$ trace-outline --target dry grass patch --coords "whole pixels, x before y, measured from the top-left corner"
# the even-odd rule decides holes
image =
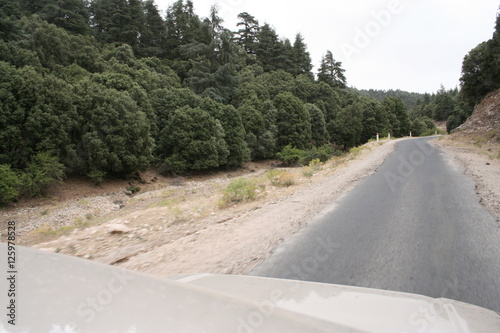
[[[243,178],[238,178],[230,183],[223,192],[223,196],[219,205],[221,207],[225,207],[234,204],[253,200],[257,194],[257,184],[255,180],[250,180]]]

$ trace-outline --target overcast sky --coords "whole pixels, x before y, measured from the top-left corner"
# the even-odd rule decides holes
[[[399,89],[414,92],[436,92],[442,83],[447,89],[458,87],[463,57],[478,44],[491,38],[494,30],[496,15],[500,2],[496,0],[311,0],[303,1],[269,0],[193,0],[195,11],[200,17],[208,17],[211,6],[217,3],[226,28],[236,31],[237,15],[242,12],[248,12],[258,20],[261,25],[267,22],[275,28],[280,37],[290,39],[293,43],[296,33],[300,32],[304,37],[316,70],[326,50],[331,50],[335,59],[342,62],[349,85],[361,89]],[[155,0],[160,10],[164,11],[175,1],[169,0]]]

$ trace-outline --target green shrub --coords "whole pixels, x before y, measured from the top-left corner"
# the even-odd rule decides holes
[[[278,183],[280,186],[287,187],[291,186],[295,184],[296,179],[295,175],[289,172],[284,172],[280,174],[279,179],[279,183]]]
[[[255,198],[256,194],[256,187],[257,189],[256,183],[243,178],[238,178],[230,183],[226,189],[224,190],[224,194],[222,200],[223,205],[228,205],[234,203],[249,201]]]
[[[312,160],[316,160],[317,159],[322,162],[324,162],[328,161],[331,157],[335,155],[338,156],[340,152],[341,151],[336,151],[334,148],[329,145],[325,145],[318,147],[314,147],[306,152],[304,155],[302,162],[303,164],[308,165]]]
[[[27,195],[34,196],[42,195],[45,190],[51,185],[61,183],[64,177],[64,165],[58,161],[58,158],[47,152],[42,152],[34,156],[22,175],[23,190]]]
[[[422,136],[434,136],[437,131],[438,135],[442,135],[446,134],[445,131],[442,130],[438,128],[434,127],[434,128],[428,130],[421,134],[419,135]]]
[[[349,153],[356,155],[360,153],[364,148],[361,146],[357,147],[354,147],[349,150]]]
[[[266,172],[266,178],[270,181],[273,186],[283,186],[287,187],[295,184],[295,175],[289,172],[283,170],[275,169],[271,169]]]
[[[303,175],[308,178],[313,177],[314,173],[314,170],[310,167],[308,166],[303,168]]]
[[[309,167],[312,168],[313,171],[317,171],[321,169],[322,161],[321,163],[320,159],[314,159],[309,162]]]
[[[140,191],[141,189],[140,187],[136,186],[130,186],[126,188],[126,190],[134,194]]]
[[[91,170],[87,175],[87,176],[95,185],[99,185],[104,182],[105,179],[107,174],[105,171],[99,170]]]
[[[303,160],[305,155],[305,151],[291,146],[292,145],[288,145],[283,148],[281,152],[277,153],[277,158],[281,161],[286,165],[293,165],[298,163]]]
[[[279,184],[279,178],[280,174],[284,172],[283,170],[275,169],[271,169],[266,172],[266,178],[270,181],[273,186],[278,186]]]
[[[10,165],[0,165],[0,204],[5,204],[18,198],[19,196],[19,190],[22,183],[17,173],[11,169]]]

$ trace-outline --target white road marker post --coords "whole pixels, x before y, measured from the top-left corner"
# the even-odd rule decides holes
[[[388,133],[388,140],[391,140],[391,135],[392,134]]]
[[[379,133],[376,134],[377,144],[379,141]]]

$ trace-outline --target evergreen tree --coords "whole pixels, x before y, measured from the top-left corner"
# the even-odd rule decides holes
[[[282,70],[289,73],[293,74],[296,67],[297,67],[294,62],[294,50],[292,45],[289,39],[284,39],[283,41],[279,41],[277,45],[278,49],[278,56],[275,60],[275,66],[276,70]]]
[[[326,128],[326,124],[325,117],[323,113],[316,105],[308,103],[305,106],[310,115],[311,121],[311,139],[313,145],[319,147],[324,145],[329,142],[329,136],[328,132]]]
[[[92,25],[96,32],[97,40],[107,43],[120,42],[124,42],[124,39],[122,35],[122,29],[131,22],[127,12],[128,7],[126,0],[93,0],[90,7],[92,18]]]
[[[326,55],[322,59],[320,67],[318,73],[318,82],[324,82],[335,88],[346,88],[346,78],[344,74],[345,70],[341,68],[342,63],[337,61],[333,57],[331,51],[327,51]]]
[[[144,2],[145,22],[143,32],[140,38],[141,48],[141,55],[152,57],[159,57],[164,54],[163,45],[166,39],[166,25],[159,12],[153,0],[148,0]]]
[[[363,130],[361,136],[361,142],[365,143],[376,136],[378,132],[382,138],[388,135],[388,120],[386,115],[385,110],[378,101],[369,99],[363,99]]]
[[[354,147],[360,144],[363,130],[363,106],[360,101],[356,101],[353,103],[348,105],[338,113],[335,119],[328,124],[330,136],[332,142],[347,149]]]
[[[279,149],[289,145],[299,149],[305,149],[310,147],[311,143],[311,116],[305,107],[303,102],[292,94],[288,92],[281,93],[274,98],[274,105],[277,110],[277,119],[276,123],[278,127],[278,134],[277,141]]]
[[[313,78],[311,71],[313,67],[311,63],[311,58],[309,52],[307,51],[307,47],[301,34],[300,33],[296,35],[295,41],[293,45],[293,66],[294,64],[293,73],[296,76],[301,74],[305,74],[309,75]]]
[[[140,49],[138,44],[142,35],[144,35],[144,32],[146,20],[142,0],[128,0],[128,12],[130,17],[130,21],[128,25],[124,27],[123,33],[126,37],[128,41],[125,41],[136,50]]]
[[[258,41],[258,36],[260,29],[258,20],[254,17],[246,12],[238,14],[238,18],[242,21],[237,22],[237,26],[241,28],[236,33],[235,40],[237,44],[243,48],[248,54],[252,55],[256,55],[256,48]]]
[[[225,105],[216,102],[210,99],[204,99],[200,105],[202,109],[209,112],[212,117],[220,122],[224,131],[224,137],[229,153],[227,160],[226,165],[230,167],[236,167],[249,160],[250,156],[250,151],[246,143],[245,138],[246,134],[240,114],[232,105]]]
[[[276,150],[276,138],[277,134],[276,119],[276,110],[270,101],[266,101],[264,102],[254,95],[250,98],[248,98],[243,101],[238,109],[242,119],[246,134],[246,141],[251,153],[251,159],[256,160],[270,158],[274,157]]]
[[[257,86],[262,86],[266,90],[268,95],[270,99],[274,99],[277,95],[283,92],[292,92],[294,88],[294,80],[293,75],[282,70],[274,71],[269,73],[265,73],[256,78],[256,82]]]
[[[271,28],[269,24],[265,24],[265,25],[261,27],[259,32],[257,36],[258,42],[257,46],[255,51],[257,56],[257,60],[264,70],[264,72],[268,72],[276,70],[282,66],[278,62],[279,57],[280,57],[283,50],[283,47],[279,40],[275,30]]]
[[[18,21],[21,17],[21,10],[20,6],[19,1],[5,0],[0,0],[0,39],[5,41],[14,40],[18,39],[21,35],[20,28]]]
[[[213,6],[210,20],[206,19],[201,27],[204,32],[207,39],[207,43],[201,43],[197,42],[187,45],[184,49],[185,54],[191,59],[192,68],[188,73],[187,83],[195,92],[220,102],[229,102],[233,95],[237,80],[236,66],[238,62],[236,46],[232,40],[232,35],[230,31],[223,29],[221,25],[222,21],[217,14],[216,8]]]
[[[148,168],[152,159],[153,143],[150,130],[150,125],[145,114],[127,92],[121,92],[88,80],[83,80],[75,87],[76,97],[75,104],[77,108],[79,123],[78,129],[74,135],[77,146],[74,152],[73,160],[66,164],[75,170],[86,175],[96,182],[102,181],[107,174],[114,175],[121,175],[131,172]]]
[[[50,74],[42,76],[31,68],[16,69],[1,61],[0,73],[5,81],[0,87],[0,163],[10,165],[15,168],[25,168],[30,159],[36,152],[50,151],[63,160],[71,154],[72,146],[72,134],[77,125],[77,118],[76,110],[73,104],[74,96],[68,84]]]
[[[397,137],[403,137],[409,135],[410,127],[409,119],[407,110],[406,106],[402,100],[398,98],[388,97],[383,101],[383,106],[387,112],[388,120],[390,128],[390,132]]]
[[[447,119],[453,112],[455,108],[455,104],[451,93],[446,91],[442,85],[436,96],[434,102],[435,106],[433,112],[432,118],[439,121],[443,121]]]
[[[464,101],[471,109],[483,99],[488,93],[500,88],[500,11],[497,15],[494,35],[492,39],[482,43],[472,50],[465,56],[462,67],[461,88],[461,94]]]
[[[89,20],[90,18],[87,6],[84,0],[41,0],[46,4],[37,14],[41,16],[44,20],[75,34],[89,34],[90,32]]]
[[[183,0],[178,0],[167,10],[166,23],[167,28],[165,45],[168,58],[173,60],[182,58],[180,51],[181,46],[190,44],[196,41],[200,42],[200,30],[201,22],[198,16],[194,12],[193,2],[189,0],[184,4]]]
[[[190,171],[204,170],[218,167],[227,163],[227,159],[229,152],[226,142],[224,140],[224,131],[220,122],[215,120],[208,112],[198,108],[193,108],[186,106],[175,111],[169,120],[166,127],[160,132],[159,150],[162,152],[160,156],[166,157],[164,163],[164,168],[167,172],[174,173],[183,173]]]

